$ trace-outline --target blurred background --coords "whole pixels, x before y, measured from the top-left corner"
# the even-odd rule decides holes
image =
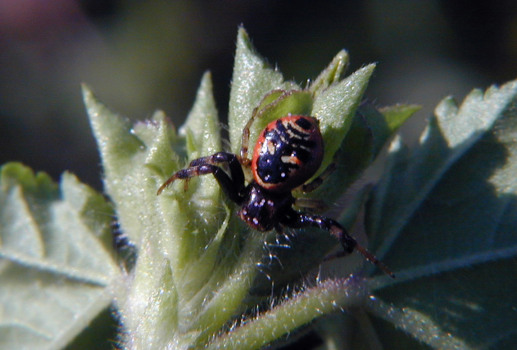
[[[400,1],[386,0],[350,1],[303,1],[293,2],[273,0],[238,1],[234,0],[205,1],[53,0],[0,0],[0,163],[13,160],[21,161],[37,170],[44,170],[57,179],[64,170],[70,170],[82,180],[98,189],[102,189],[100,161],[81,98],[80,83],[85,82],[93,88],[99,98],[113,110],[133,119],[150,117],[154,110],[161,109],[178,125],[184,120],[192,104],[201,76],[205,70],[211,70],[214,78],[215,94],[222,122],[226,119],[236,34],[239,24],[244,25],[258,51],[283,72],[286,78],[303,83],[309,78],[315,78],[341,48],[348,49],[351,59],[349,72],[371,62],[377,62],[378,66],[366,95],[379,106],[400,103],[420,104],[424,107],[404,129],[408,142],[414,142],[439,99],[452,94],[460,101],[473,87],[485,88],[494,83],[502,83],[517,78],[517,1],[499,0],[486,2],[456,1]]]

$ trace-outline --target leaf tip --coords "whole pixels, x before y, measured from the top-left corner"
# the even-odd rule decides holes
[[[86,106],[90,105],[93,99],[94,99],[94,95],[92,90],[90,86],[89,85],[85,83],[81,83],[81,88],[83,99],[84,102]]]
[[[207,70],[208,71],[205,71],[201,79],[201,81],[200,85],[198,89],[198,94],[199,92],[200,91],[212,91],[213,89],[212,76],[211,72]]]
[[[237,43],[240,44],[249,44],[249,36],[243,25],[241,24],[238,29]]]
[[[358,70],[358,73],[363,73],[368,80],[370,77],[373,73],[375,69],[377,64],[375,63],[371,63]]]

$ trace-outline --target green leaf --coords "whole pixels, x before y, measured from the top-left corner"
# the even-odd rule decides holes
[[[141,183],[141,179],[135,172],[134,166],[136,158],[142,165],[144,144],[131,132],[131,122],[111,112],[103,105],[97,102],[92,92],[87,86],[83,84],[83,95],[90,121],[100,152],[103,157],[104,181],[105,190],[115,203],[119,222],[124,228],[125,234],[134,242],[138,242],[143,231],[137,216],[123,214],[128,211],[132,211],[133,202],[131,200],[137,195],[140,189],[134,185]]]
[[[174,142],[177,138],[175,131],[162,113],[157,112],[151,120],[137,123],[133,126],[130,121],[113,113],[98,101],[87,87],[83,85],[83,94],[93,131],[98,143],[104,170],[104,181],[106,190],[114,203],[121,229],[129,238],[138,250],[138,257],[131,275],[124,285],[116,290],[118,311],[128,335],[126,342],[138,345],[149,343],[163,344],[167,339],[161,339],[163,327],[168,328],[172,337],[178,325],[173,321],[179,318],[177,314],[165,315],[170,309],[166,307],[155,307],[166,301],[177,300],[177,286],[179,277],[169,272],[186,264],[184,256],[188,254],[193,238],[187,235],[183,238],[183,232],[187,227],[181,207],[189,208],[186,202],[181,205],[176,201],[165,200],[167,196],[157,197],[156,192],[162,181],[179,167],[178,155],[173,150]],[[162,296],[156,295],[161,291]]]
[[[109,290],[120,277],[119,269],[111,251],[111,224],[113,212],[102,196],[67,173],[63,174],[60,185],[53,183],[49,176],[43,173],[34,174],[30,169],[18,163],[8,163],[1,168],[0,179],[0,254],[0,305],[2,317],[0,323],[0,349],[28,348],[51,349],[63,347],[79,334],[97,315],[112,302]]]
[[[358,114],[362,115],[366,120],[366,122],[370,129],[373,137],[373,157],[377,156],[388,140],[398,129],[405,121],[422,107],[415,105],[397,105],[385,107],[377,109],[370,104],[366,103],[359,107]]]
[[[208,71],[204,75],[197,93],[196,101],[185,123],[179,131],[182,134],[187,136],[187,150],[189,159],[195,159],[204,156],[213,154],[221,150],[220,130],[217,110],[212,92],[213,88],[211,79],[211,75]]]
[[[339,199],[349,187],[364,171],[372,162],[377,154],[374,154],[374,147],[377,142],[375,138],[368,120],[360,113],[356,113],[354,117],[349,131],[345,137],[340,148],[333,157],[333,163],[335,168],[330,177],[326,179],[316,190],[307,194],[300,193],[299,196],[318,198],[324,198],[327,203],[332,203]]]
[[[356,181],[378,156],[381,150],[389,139],[407,119],[420,109],[417,105],[399,105],[383,108],[379,110],[370,104],[363,102],[353,117],[352,123],[339,149],[334,156],[333,161],[336,168],[330,177],[318,188],[313,192],[307,195],[299,193],[298,196],[309,196],[315,198],[323,198],[330,203],[338,200],[345,190]]]
[[[416,112],[421,109],[421,106],[413,105],[398,104],[396,105],[380,108],[380,112],[384,116],[388,130],[392,133],[398,129],[404,122]]]
[[[517,341],[515,305],[517,305],[515,275],[517,271],[517,181],[515,176],[517,168],[517,80],[499,87],[491,87],[486,93],[476,90],[470,93],[459,108],[450,97],[446,99],[436,108],[436,116],[431,119],[418,147],[411,153],[397,138],[391,146],[387,170],[375,191],[367,215],[372,243],[378,248],[377,253],[396,273],[398,279],[389,281],[383,276],[370,281],[378,299],[372,300],[369,309],[380,318],[389,322],[409,335],[435,348],[469,347],[482,348],[499,348],[503,344],[513,344]],[[394,347],[394,329],[386,334],[386,347]]]
[[[359,105],[368,83],[369,79],[375,68],[375,64],[372,64],[360,69],[338,83],[333,84],[326,90],[315,96],[312,115],[320,120],[320,127],[325,143],[325,155],[321,166],[322,172],[333,160],[334,155],[340,147],[352,123],[356,110]]]

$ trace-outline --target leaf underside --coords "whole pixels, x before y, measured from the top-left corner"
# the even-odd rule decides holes
[[[386,347],[390,347],[400,335],[396,329],[402,329],[415,338],[435,348],[467,347],[500,349],[517,341],[517,315],[514,310],[517,300],[515,276],[517,272],[517,141],[517,82],[512,82],[500,87],[493,87],[484,92],[474,90],[459,107],[451,98],[445,99],[437,108],[417,147],[409,151],[397,138],[391,146],[387,170],[373,194],[367,214],[369,233],[380,257],[397,272],[397,280],[389,281],[382,276],[371,282],[377,298],[370,306],[374,314],[396,326],[390,330],[377,320],[375,325]],[[387,237],[381,240],[380,233]]]
[[[45,173],[35,174],[29,169],[18,163],[9,163],[2,167],[0,177],[0,332],[0,349],[54,349],[63,347],[79,334],[95,317],[111,303],[111,295],[105,291],[120,274],[111,251],[111,234],[110,229],[113,213],[111,208],[103,197],[78,181],[73,175],[65,173],[58,187]]]

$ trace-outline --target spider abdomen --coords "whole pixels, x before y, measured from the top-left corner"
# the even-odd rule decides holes
[[[313,176],[320,167],[323,157],[324,146],[322,137],[317,120],[313,117],[296,115],[294,116],[287,116],[269,123],[259,136],[255,146],[251,166],[255,181],[262,187],[272,192],[289,192],[293,189],[303,184]]]

